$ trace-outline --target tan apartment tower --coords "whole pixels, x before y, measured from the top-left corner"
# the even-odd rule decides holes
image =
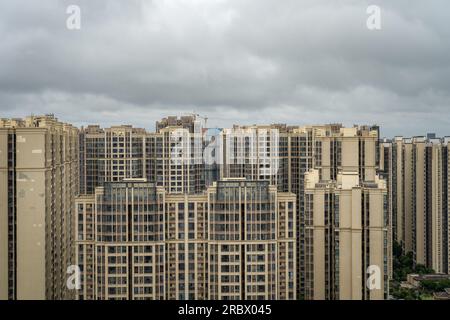
[[[439,273],[449,273],[449,231],[448,224],[450,215],[449,208],[449,138],[434,138],[422,137],[406,138],[398,137],[391,141],[385,141],[381,143],[381,170],[389,182],[389,209],[393,217],[393,224],[394,238],[402,247],[405,252],[413,252],[414,262],[428,267]]]
[[[66,288],[67,268],[74,263],[74,199],[78,189],[78,130],[70,125],[60,122],[53,115],[33,116],[22,119],[0,119],[0,126],[0,299],[72,299],[75,293]]]
[[[387,299],[389,292],[389,263],[390,257],[389,214],[387,206],[387,192],[384,180],[379,180],[376,175],[373,182],[360,181],[358,172],[344,171],[337,175],[337,180],[320,180],[318,170],[312,170],[306,176],[305,203],[305,298],[313,300],[376,300]]]

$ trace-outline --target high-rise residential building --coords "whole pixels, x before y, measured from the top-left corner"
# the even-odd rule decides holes
[[[339,125],[328,125],[328,126],[316,128],[314,132],[313,157],[313,163],[310,169],[317,169],[320,181],[332,181],[337,182],[339,173],[350,172],[354,172],[358,173],[359,184],[372,183],[377,179],[376,174],[379,164],[378,138],[379,130],[378,126],[356,126],[349,128],[345,128]],[[301,278],[300,287],[300,293],[303,298],[312,298],[307,295],[306,288],[307,285],[305,277],[308,269],[306,265],[307,261],[306,255],[308,243],[306,237],[306,205],[304,202],[304,185],[302,185],[300,197],[301,197],[299,216],[300,226],[300,230],[305,230],[300,235],[299,239],[300,243],[300,251],[299,255],[300,267],[299,273]],[[392,269],[391,263],[388,258],[388,275]]]
[[[187,130],[192,133],[197,132],[199,127],[197,127],[201,124],[201,120],[197,119],[197,115],[189,115],[187,116],[183,116],[179,117],[173,116],[169,116],[158,121],[156,121],[156,132],[160,132],[163,129],[169,127],[173,127],[182,128]]]
[[[449,138],[440,139],[431,137],[431,139],[423,137],[406,138],[398,137],[391,141],[385,141],[381,143],[381,170],[388,181],[389,199],[389,206],[393,219],[393,227],[394,239],[401,244],[405,252],[413,252],[414,262],[432,268],[437,272],[444,273],[449,272],[449,232],[448,225],[450,212],[448,207],[449,197]]]
[[[318,170],[312,170],[306,174],[305,199],[305,299],[324,300],[338,299],[349,300],[368,300],[387,299],[389,292],[389,264],[390,258],[389,211],[387,205],[388,200],[386,186],[384,180],[379,180],[377,175],[373,181],[364,181],[359,178],[359,173],[345,170],[337,174],[337,180],[322,180]]]
[[[338,124],[331,124],[327,125],[320,125],[296,127],[287,127],[286,142],[281,139],[280,155],[287,154],[287,162],[280,160],[281,167],[286,164],[287,168],[280,168],[280,171],[284,177],[280,180],[283,190],[294,193],[297,199],[296,225],[297,233],[296,237],[297,245],[297,284],[298,296],[301,300],[305,298],[305,261],[304,257],[305,253],[305,207],[304,203],[305,175],[309,170],[314,168],[322,162],[317,160],[322,154],[321,150],[322,144],[318,137],[323,136],[329,136],[338,134],[343,125]],[[285,135],[281,133],[281,138]]]
[[[405,205],[404,188],[404,184],[407,180],[404,179],[404,170],[403,161],[404,153],[403,140],[401,137],[397,137],[392,141],[383,140],[380,144],[380,173],[386,181],[388,189],[388,204],[392,221],[392,237],[394,241],[405,244],[406,240],[404,220],[405,222],[404,209]]]
[[[336,181],[339,173],[346,171],[358,172],[361,182],[374,182],[378,166],[377,155],[378,132],[377,127],[363,127],[344,128],[340,125],[307,126],[297,127],[282,125],[258,126],[235,126],[230,129],[219,130],[214,138],[219,147],[215,150],[223,161],[212,165],[205,163],[203,151],[208,147],[200,121],[194,116],[180,118],[170,117],[157,122],[155,133],[125,125],[102,129],[98,126],[83,127],[78,139],[79,149],[78,158],[80,187],[77,203],[85,216],[82,229],[86,234],[78,239],[83,244],[77,257],[83,256],[83,266],[93,274],[87,272],[83,281],[96,282],[89,292],[89,282],[84,284],[82,298],[106,298],[106,291],[93,291],[98,285],[95,264],[104,258],[95,250],[98,238],[94,214],[104,212],[95,205],[101,202],[96,194],[96,188],[101,187],[98,192],[114,193],[108,188],[115,183],[119,186],[121,182],[128,186],[130,179],[136,182],[140,179],[147,189],[163,196],[164,216],[171,217],[170,208],[177,208],[182,198],[208,208],[203,217],[184,225],[187,229],[181,233],[176,230],[164,232],[164,252],[175,251],[174,255],[164,256],[164,277],[168,277],[164,291],[154,291],[152,298],[189,298],[202,299],[210,297],[234,298],[245,297],[262,298],[262,284],[258,282],[249,288],[234,289],[225,282],[243,276],[233,267],[223,267],[233,273],[219,281],[208,268],[210,258],[220,254],[207,255],[208,250],[220,250],[222,256],[230,247],[234,250],[249,252],[257,247],[242,247],[248,241],[242,236],[239,244],[235,243],[212,247],[209,241],[214,234],[210,229],[203,245],[197,243],[185,249],[177,243],[179,235],[195,236],[190,227],[204,220],[202,225],[207,229],[214,212],[209,208],[213,200],[208,198],[212,191],[231,183],[229,179],[244,178],[249,183],[267,184],[267,188],[280,195],[294,194],[294,216],[291,242],[285,244],[289,259],[295,259],[295,263],[289,263],[287,278],[275,273],[266,275],[271,278],[275,277],[278,281],[269,284],[277,287],[275,296],[279,298],[305,297],[305,257],[307,245],[305,235],[305,175],[310,169],[317,168],[320,180]],[[173,256],[179,258],[179,250],[192,250],[203,252],[206,256],[203,263],[205,278],[191,285],[173,276],[179,265],[178,260],[169,260]],[[139,296],[145,286],[133,293],[127,291],[127,299],[131,293],[137,297],[148,297],[148,292]],[[259,244],[258,250],[264,247],[267,252],[279,246],[273,244]],[[123,297],[123,288],[117,288],[110,297]],[[278,276],[285,282],[280,290]],[[229,226],[234,230],[238,226],[233,224]],[[291,274],[291,265],[296,269]],[[212,290],[211,284],[218,283]],[[253,189],[258,195],[259,189]],[[105,216],[112,213],[105,211]],[[162,275],[153,274],[156,278]],[[203,265],[195,261],[198,266]]]
[[[276,186],[270,186],[268,181],[227,180],[218,182],[208,189],[209,227],[209,266],[211,273],[209,277],[209,295],[211,299],[250,299],[254,300],[269,299],[296,299],[296,272],[295,209],[295,195],[291,193],[278,192]]]
[[[356,127],[349,128],[340,128],[338,132],[330,134],[327,131],[321,130],[316,134],[316,162],[315,166],[319,171],[321,179],[328,180],[336,180],[337,174],[343,171],[351,171],[358,172],[361,181],[374,181],[378,165],[378,128],[365,126]]]
[[[80,135],[80,194],[93,194],[96,187],[101,186],[106,182],[113,182],[133,178],[145,178],[162,186],[170,193],[199,193],[206,190],[204,166],[202,155],[203,145],[201,122],[193,116],[179,118],[169,117],[156,123],[157,132],[147,132],[146,130],[125,125],[103,129],[96,125],[92,125],[82,128]]]
[[[448,204],[450,199],[449,169],[449,156],[450,138],[443,139],[433,139],[427,146],[427,167],[428,171],[427,178],[427,185],[432,187],[427,187],[427,217],[426,221],[428,238],[427,244],[430,249],[427,250],[427,265],[434,269],[438,273],[450,273],[449,230],[450,212]]]
[[[248,179],[269,181],[271,184],[279,186],[279,190],[287,187],[287,180],[283,180],[287,175],[287,141],[286,126],[276,125],[265,125],[242,126],[235,125],[230,129],[223,129],[220,134],[221,145],[219,146],[222,157],[222,162],[220,166],[220,178],[237,177],[244,177]]]
[[[304,189],[305,175],[310,169],[314,167],[315,161],[315,142],[316,133],[319,128],[315,127],[295,127],[290,129],[287,135],[287,149],[288,160],[287,177],[283,180],[287,181],[287,191],[294,193],[296,196],[296,213],[295,217],[296,229],[296,246],[297,250],[296,255],[296,264],[297,268],[296,273],[296,285],[298,298],[304,299],[304,277],[305,273],[304,256],[304,237],[305,233],[304,220]]]
[[[449,138],[440,139],[433,135],[380,141],[378,126],[357,126],[346,128],[339,124],[304,126],[288,126],[283,124],[242,126],[208,131],[196,116],[168,117],[156,122],[156,133],[125,125],[103,129],[93,124],[79,130],[49,115],[22,119],[0,119],[0,229],[0,299],[63,299],[73,297],[75,293],[66,287],[66,269],[73,263],[75,228],[77,233],[76,257],[83,275],[83,289],[77,293],[81,299],[383,299],[389,291],[387,279],[392,275],[391,243],[394,239],[408,252],[412,252],[416,264],[423,264],[440,273],[449,273],[450,209]],[[382,289],[368,290],[363,284],[371,276],[364,271],[371,265],[380,266],[382,273]],[[74,197],[77,192],[77,224],[74,219]],[[215,162],[207,163],[207,155],[210,150]],[[345,218],[352,217],[351,225]]]
[[[298,297],[303,298],[303,287],[302,282],[304,270],[303,261],[301,257],[303,253],[303,210],[304,174],[310,169],[314,167],[314,152],[315,138],[317,130],[322,129],[330,134],[336,126],[332,125],[326,126],[290,127],[278,124],[271,125],[235,126],[230,129],[222,130],[220,138],[221,144],[219,148],[222,158],[222,162],[220,166],[220,177],[242,177],[255,180],[266,180],[277,186],[279,192],[290,192],[296,194],[296,211],[295,215],[296,233],[296,267],[296,285]]]
[[[276,185],[279,191],[293,192],[297,198],[296,226],[297,232],[297,280],[298,296],[304,299],[305,249],[305,226],[304,187],[305,175],[310,169],[317,168],[321,179],[328,180],[336,180],[338,173],[344,170],[358,171],[361,181],[374,181],[379,164],[378,143],[379,128],[375,126],[357,126],[350,128],[345,128],[338,124],[307,126],[300,127],[281,125],[259,126],[235,126],[231,129],[223,130],[221,135],[223,159],[223,163],[220,167],[220,177],[244,177],[257,180],[267,180]]]
[[[201,194],[180,194],[167,192],[164,188],[143,180],[126,180],[119,182],[109,182],[96,189],[95,194],[81,196],[76,200],[77,214],[77,225],[76,256],[82,272],[82,288],[78,293],[78,299],[296,299],[295,264],[296,245],[295,236],[295,195],[280,192],[266,181],[248,181],[244,179],[229,179],[218,181]]]
[[[67,267],[74,264],[74,200],[78,187],[78,130],[71,125],[59,122],[52,114],[44,116],[31,116],[24,119],[0,119],[0,299],[66,299],[74,297],[74,292],[67,289],[66,282]]]
[[[115,181],[120,181],[125,178],[141,178],[145,177],[145,141],[147,133],[144,129],[134,128],[128,125],[116,126],[109,128],[103,129],[96,125],[91,125],[81,129],[79,142],[80,180],[80,194],[92,194],[97,186],[102,186],[104,182]]]
[[[156,182],[158,186],[163,186],[170,193],[181,193],[194,194],[203,192],[206,188],[205,177],[205,165],[203,161],[203,151],[204,147],[200,124],[198,121],[194,121],[193,127],[194,131],[192,133],[188,128],[170,126],[161,128],[155,133],[148,133],[146,137],[146,178],[150,181]]]
[[[165,256],[164,231],[165,227],[164,204],[164,193],[157,189],[155,185],[141,180],[126,180],[119,182],[105,182],[103,187],[98,187],[94,195],[83,195],[77,198],[76,203],[77,212],[76,235],[76,257],[81,273],[81,290],[77,292],[77,298],[82,299],[139,299],[144,295],[150,298],[163,299],[165,290],[163,286],[165,279],[164,267]]]

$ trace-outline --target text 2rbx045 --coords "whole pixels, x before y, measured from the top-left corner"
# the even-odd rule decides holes
[[[272,310],[270,305],[223,305],[223,309],[222,314],[225,315],[236,315],[249,314],[254,315],[258,314],[263,315],[267,315],[271,314]]]

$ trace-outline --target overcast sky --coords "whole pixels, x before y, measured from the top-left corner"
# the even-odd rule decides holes
[[[439,135],[450,135],[450,5],[448,0],[322,0],[166,0],[141,1],[135,0],[69,0],[0,0],[0,117],[19,117],[31,114],[53,113],[61,120],[79,125],[98,123],[105,126],[125,123],[154,130],[154,121],[166,115],[180,115],[195,112],[209,117],[208,125],[226,127],[236,123],[265,123],[312,124],[339,122],[346,124],[380,124],[383,136],[403,135],[408,136],[435,132]],[[369,30],[366,26],[367,8],[371,3],[381,7],[381,30]],[[67,30],[67,5],[76,4],[81,8],[81,30]]]

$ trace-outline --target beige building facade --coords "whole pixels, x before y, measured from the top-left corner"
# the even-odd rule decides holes
[[[29,279],[26,274],[19,277],[14,265],[22,259],[31,267],[32,258],[25,259],[20,250],[12,245],[20,234],[32,234],[34,243],[47,246],[32,252],[37,256],[54,251],[53,258],[44,258],[44,276],[34,281],[45,281],[45,292],[42,296],[60,300],[74,293],[64,291],[67,264],[74,254],[82,272],[82,289],[77,294],[79,299],[293,299],[315,298],[308,291],[311,253],[305,193],[306,174],[316,168],[319,180],[338,186],[344,173],[357,173],[355,186],[371,186],[379,183],[378,126],[358,126],[346,129],[339,124],[311,126],[262,125],[237,126],[219,131],[223,164],[206,169],[202,153],[208,144],[203,140],[201,122],[194,116],[180,118],[169,117],[156,122],[156,133],[125,125],[103,129],[98,126],[82,127],[81,132],[50,117],[36,117],[19,124],[3,121],[4,128],[0,141],[9,150],[0,153],[0,191],[6,202],[0,202],[3,207],[1,218],[10,228],[9,234],[0,233],[0,255],[8,257],[8,272],[1,273],[0,280],[13,288],[4,296],[27,297],[16,294]],[[45,206],[45,214],[32,221],[14,212],[25,212],[31,200],[22,203],[19,198],[24,196],[35,201],[34,194],[43,195],[43,201],[27,209]],[[411,173],[414,166],[427,165],[428,158],[416,159],[411,147]],[[410,215],[410,224],[421,227],[424,233],[429,224]],[[26,227],[47,228],[41,232],[33,232],[29,229],[12,227],[21,219]],[[326,298],[341,298],[339,294],[325,292]],[[388,275],[392,271],[391,259],[387,257]],[[17,154],[32,154],[21,160],[16,160]],[[21,149],[23,141],[31,142],[27,149]],[[417,244],[411,231],[411,248]],[[436,171],[435,176],[445,176],[444,172]],[[362,298],[374,298],[362,292]],[[74,202],[73,196],[76,192],[80,194]],[[439,225],[439,218],[435,217],[435,226]],[[346,293],[342,297],[357,297]]]
[[[321,179],[330,180],[336,180],[338,173],[344,170],[357,171],[362,181],[374,181],[379,165],[378,143],[379,129],[375,126],[357,126],[346,128],[339,124],[304,126],[290,126],[276,124],[272,125],[235,126],[221,133],[221,150],[224,161],[220,169],[220,177],[244,177],[248,179],[267,180],[276,185],[279,191],[295,193],[297,200],[296,224],[297,234],[297,285],[299,298],[305,298],[305,251],[307,246],[305,236],[305,206],[304,202],[305,174],[312,169],[318,169]],[[232,146],[227,145],[231,140]]]
[[[432,138],[422,137],[406,138],[398,137],[391,141],[381,142],[381,170],[389,182],[389,200],[391,213],[394,217],[393,221],[394,239],[401,244],[405,252],[412,252],[415,263],[424,265],[439,273],[449,273],[449,231],[448,224],[450,216],[449,204],[449,138]]]
[[[74,198],[78,189],[78,130],[70,125],[59,122],[52,114],[45,116],[33,116],[22,119],[4,119],[0,120],[0,246],[0,299],[66,299],[72,297],[72,293],[66,290],[66,268],[73,263]]]
[[[95,195],[77,197],[77,226],[76,257],[82,271],[82,288],[78,293],[78,299],[220,299],[224,300],[245,299],[296,299],[295,276],[295,195],[279,192],[267,182],[230,179],[217,182],[204,193],[197,195],[168,194],[164,189],[146,181],[128,180],[117,183],[108,183],[97,189]]]
[[[306,208],[305,217],[306,248],[305,259],[305,298],[315,300],[378,300],[387,299],[389,292],[389,267],[390,255],[389,214],[387,206],[387,192],[384,180],[379,180],[376,176],[374,182],[361,182],[357,172],[345,171],[339,173],[336,180],[326,181],[320,180],[318,170],[311,170],[306,176],[305,203]],[[374,278],[372,282],[371,277],[374,272]]]
[[[97,125],[91,125],[81,129],[79,146],[80,176],[80,194],[93,194],[96,187],[102,186],[106,182],[114,182],[134,178],[145,178],[149,181],[155,182],[166,189],[169,193],[188,194],[200,193],[205,190],[204,167],[202,155],[203,143],[200,125],[200,121],[193,116],[177,118],[172,116],[156,122],[157,132],[148,132],[144,129],[132,127],[128,125],[114,126],[104,129]]]
[[[128,125],[116,126],[104,129],[96,125],[91,125],[81,129],[79,143],[80,149],[79,153],[80,169],[80,194],[92,194],[97,186],[102,186],[104,182],[117,181],[130,178],[142,178],[145,174],[145,142],[146,132],[144,129],[134,128]]]

